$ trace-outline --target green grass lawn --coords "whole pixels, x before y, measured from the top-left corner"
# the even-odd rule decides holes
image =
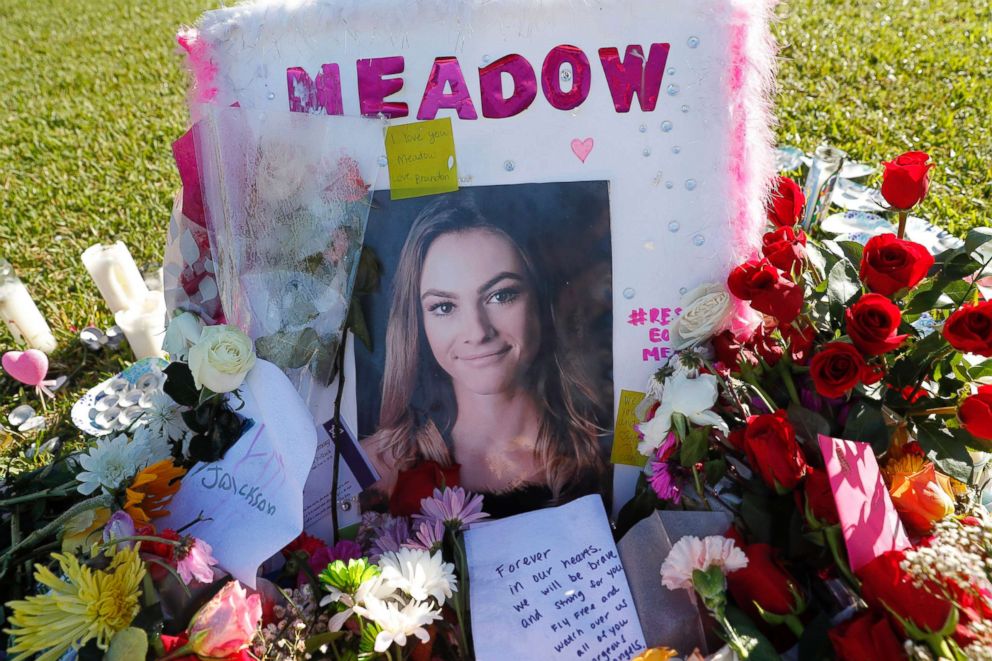
[[[113,320],[79,259],[81,252],[92,243],[125,240],[141,266],[160,262],[174,192],[180,184],[171,159],[170,143],[185,129],[184,80],[173,37],[176,27],[219,3],[205,0],[55,0],[0,0],[0,253],[13,263],[51,324],[62,349],[53,357],[52,374],[72,377],[55,406],[46,435],[8,441],[4,453],[56,434],[69,435],[68,408],[78,395],[125,364],[130,351],[105,355],[84,352],[76,332],[87,325],[109,326]],[[957,233],[984,223],[992,201],[992,48],[992,8],[973,0],[874,1],[783,0],[775,29],[782,46],[778,108],[780,142],[811,150],[824,140],[844,149],[854,158],[872,163],[910,149],[929,150],[937,162],[931,196],[923,208],[924,215]],[[18,403],[37,403],[8,378],[0,377],[0,422]],[[11,337],[0,328],[0,350],[10,348]]]

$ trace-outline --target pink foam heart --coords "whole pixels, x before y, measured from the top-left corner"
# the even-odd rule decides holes
[[[580,161],[584,163],[592,150],[594,145],[594,141],[592,137],[581,140],[576,138],[571,141],[571,148],[574,154],[578,157]]]
[[[36,386],[46,379],[49,367],[48,357],[41,351],[34,349],[30,349],[24,352],[18,351],[7,351],[0,359],[3,369],[14,379],[29,386]]]

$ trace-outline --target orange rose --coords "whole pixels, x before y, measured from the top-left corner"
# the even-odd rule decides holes
[[[932,529],[935,522],[953,514],[954,510],[953,490],[950,478],[936,471],[933,462],[924,462],[918,471],[891,471],[890,493],[895,507],[903,520],[912,531],[919,534],[926,534]]]

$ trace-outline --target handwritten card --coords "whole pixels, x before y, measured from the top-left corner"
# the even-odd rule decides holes
[[[614,431],[614,439],[610,459],[612,463],[643,467],[648,459],[636,450],[639,440],[635,425],[639,422],[635,412],[637,407],[644,398],[646,394],[636,391],[622,390],[619,403]]]
[[[170,514],[161,521],[160,528],[180,529],[201,516],[204,520],[193,525],[187,532],[209,543],[220,567],[245,584],[254,587],[257,569],[266,559],[277,553],[303,530],[303,489],[313,463],[317,444],[315,425],[304,403],[283,371],[267,361],[258,360],[239,391],[245,405],[238,412],[255,422],[218,462],[196,464],[182,481],[182,486],[170,504]]]
[[[623,660],[633,658],[646,647],[627,581],[600,496],[589,495],[562,506],[530,512],[472,528],[464,534],[469,567],[471,622],[476,656],[479,661],[501,661],[505,659],[570,659]]]
[[[450,118],[396,125],[387,128],[385,141],[390,183],[391,199],[395,200],[449,192],[458,190],[458,180],[453,133]]]
[[[884,483],[873,451],[867,443],[850,441],[819,435],[819,443],[835,500],[852,570],[856,571],[876,557],[887,551],[907,548],[911,545]]]

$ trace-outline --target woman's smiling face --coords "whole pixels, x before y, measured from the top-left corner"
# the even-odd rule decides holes
[[[502,234],[484,229],[474,229],[443,234],[431,244],[425,257],[420,284],[420,300],[425,334],[434,357],[456,386],[477,394],[495,394],[519,387],[521,379],[534,360],[540,345],[540,325],[535,291],[522,258],[515,245]]]

